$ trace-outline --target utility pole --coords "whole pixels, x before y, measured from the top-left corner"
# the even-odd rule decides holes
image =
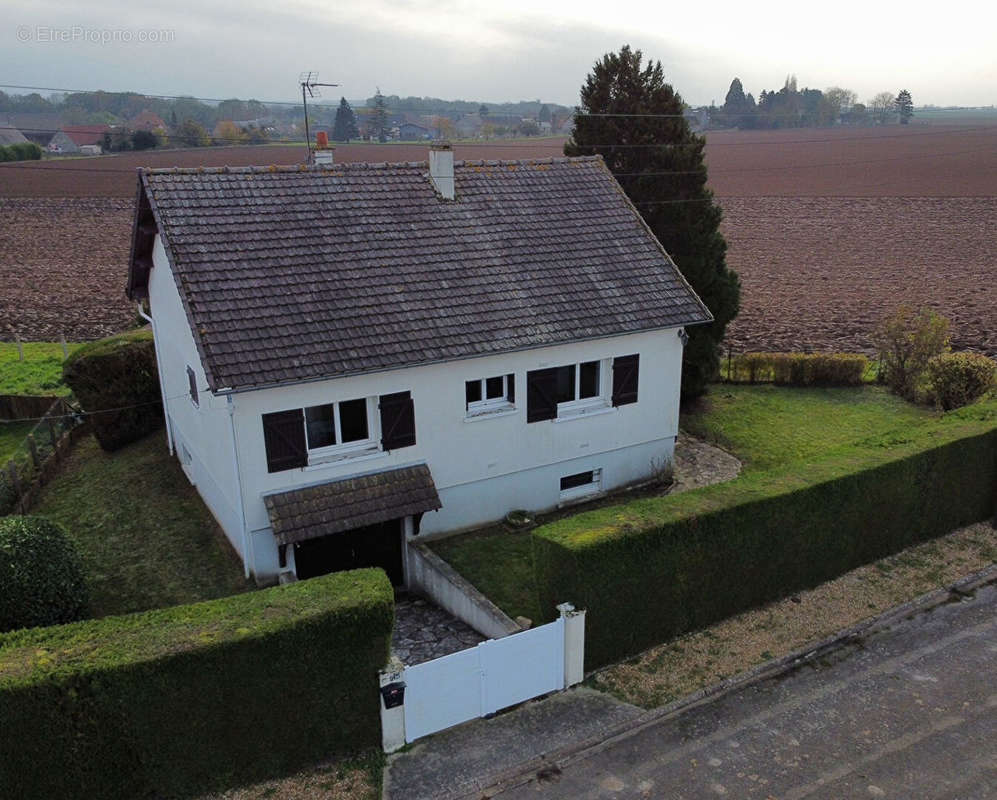
[[[307,108],[307,97],[320,97],[321,93],[318,87],[335,87],[339,84],[323,83],[318,83],[318,71],[309,71],[300,73],[299,80],[302,92],[302,98],[304,114],[305,133],[306,143],[308,153],[307,160],[310,164],[312,157],[312,147],[311,142]]]

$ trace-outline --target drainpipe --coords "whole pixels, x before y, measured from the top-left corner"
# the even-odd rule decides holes
[[[163,376],[162,360],[160,356],[159,343],[159,337],[157,332],[155,320],[149,315],[145,313],[141,303],[137,303],[137,310],[140,317],[148,321],[151,325],[154,337],[154,345],[156,356],[158,374],[165,417],[165,425],[168,443],[169,454],[172,456],[174,452],[173,440],[172,436],[167,392]]]
[[[240,522],[243,545],[244,569],[244,575],[247,580],[250,576],[250,564],[252,560],[251,541],[248,534],[241,474],[241,468],[238,451],[234,421],[234,404],[232,395],[227,395],[227,404],[229,413],[233,455],[236,471],[237,486],[239,499]]]

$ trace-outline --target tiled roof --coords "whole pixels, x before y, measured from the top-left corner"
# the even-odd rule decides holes
[[[445,200],[432,189],[426,162],[297,167],[142,170],[129,295],[144,296],[149,261],[140,253],[153,221],[163,239],[212,389],[236,389],[402,367],[710,321],[709,314],[626,197],[599,157],[521,161],[468,161],[455,163],[456,201]]]
[[[265,496],[264,500],[270,519],[273,532],[278,543],[287,544],[354,529],[441,508],[441,504],[428,467],[424,465],[395,469],[355,478],[346,479]]]

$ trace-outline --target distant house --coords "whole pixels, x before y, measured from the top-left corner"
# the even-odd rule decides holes
[[[34,142],[42,147],[46,147],[55,133],[62,127],[61,116],[55,112],[0,112],[0,127],[17,129],[27,140]]]
[[[382,566],[397,584],[406,584],[409,544],[423,535],[490,523],[514,509],[547,510],[651,478],[670,465],[677,433],[684,328],[712,318],[599,157],[455,162],[451,148],[437,145],[422,163],[141,170],[127,290],[130,299],[149,301],[170,446],[247,567],[264,584],[286,573],[304,577],[360,566]]]
[[[14,144],[24,143],[29,141],[18,129],[11,127],[0,127],[0,146]]]
[[[129,121],[128,126],[130,130],[142,130],[150,132],[167,131],[167,124],[162,118],[150,110],[146,109]]]
[[[95,146],[100,147],[104,140],[105,134],[111,133],[111,127],[107,125],[74,125],[70,126],[63,126],[52,138],[48,145],[48,149],[52,152],[74,154],[81,153],[81,146]]]
[[[405,122],[399,125],[399,139],[404,140],[424,140],[431,139],[433,135],[432,131],[426,127],[415,123]]]

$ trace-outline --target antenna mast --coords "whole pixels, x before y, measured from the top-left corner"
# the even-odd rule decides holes
[[[320,97],[321,93],[319,87],[335,87],[339,84],[325,83],[318,83],[318,71],[309,71],[300,73],[299,78],[302,94],[302,99],[304,115],[305,135],[308,154],[307,160],[310,164],[312,157],[312,147],[311,142],[307,108],[307,97],[313,98]]]

